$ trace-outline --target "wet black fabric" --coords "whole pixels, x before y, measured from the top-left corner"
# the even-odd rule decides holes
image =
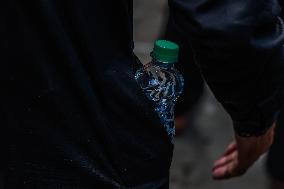
[[[5,189],[53,189],[126,188],[162,188],[168,188],[169,170],[173,147],[151,104],[140,90],[133,77],[133,66],[138,64],[138,60],[133,56],[132,25],[132,0],[122,0],[93,1],[87,0],[33,0],[29,1],[13,0],[0,2],[0,50],[1,118],[2,162],[5,178]],[[281,45],[281,30],[277,25],[277,4],[273,1],[257,1],[253,0],[239,1],[185,1],[170,1],[171,6],[172,20],[179,30],[187,32],[192,43],[202,71],[221,102],[226,102],[233,99],[234,105],[244,104],[254,105],[256,101],[249,98],[255,94],[255,78],[270,79],[263,89],[268,94],[274,93],[276,84],[283,82],[278,76],[282,69],[278,61],[270,61],[270,54],[280,61],[281,57],[276,49]],[[235,13],[227,16],[233,27],[222,21],[224,17],[224,8],[226,13]],[[241,10],[228,11],[232,2],[238,5]],[[255,31],[256,38],[247,38],[251,31]],[[269,70],[274,70],[262,75],[260,70]],[[260,17],[255,24],[250,18]],[[263,33],[263,24],[267,30]],[[258,40],[265,40],[260,45]],[[265,114],[269,117],[272,111]],[[246,43],[253,41],[253,45]]]
[[[133,74],[133,65],[136,60],[133,56],[132,49],[132,2],[127,0],[115,1],[105,1],[73,0],[69,1],[57,0],[42,0],[32,1],[10,0],[0,2],[0,19],[1,63],[0,76],[2,90],[1,95],[1,112],[5,112],[5,118],[1,120],[1,127],[6,138],[4,142],[6,159],[5,163],[5,189],[13,189],[98,188],[167,188],[169,167],[171,162],[172,146],[150,103],[146,99],[136,83]]]

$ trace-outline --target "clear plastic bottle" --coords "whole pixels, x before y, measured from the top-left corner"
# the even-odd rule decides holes
[[[158,114],[160,118],[162,123],[167,131],[171,141],[173,142],[174,137],[175,133],[174,118],[174,107],[178,98],[183,91],[184,81],[183,77],[177,69],[175,69],[174,65],[178,60],[179,46],[173,42],[162,40],[157,40],[155,43],[154,48],[151,54],[152,60],[151,62],[138,69],[135,75],[135,78],[147,97],[149,99],[154,102],[155,110]]]

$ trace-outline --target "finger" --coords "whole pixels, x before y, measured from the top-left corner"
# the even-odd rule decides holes
[[[227,179],[241,175],[239,171],[238,170],[237,164],[236,162],[238,161],[233,161],[228,164],[224,166],[218,168],[214,170],[212,174],[213,178],[213,179],[218,180],[222,180]]]
[[[233,141],[227,148],[224,154],[224,155],[228,155],[237,149],[237,145],[235,141]]]
[[[237,146],[235,141],[231,143],[227,148],[224,154],[216,161],[215,162],[213,166],[214,167],[215,167],[225,164],[229,162],[233,159],[236,154]]]
[[[227,166],[223,166],[221,167],[220,167],[216,169],[212,172],[212,175],[213,179],[218,180],[225,179],[225,177],[226,177],[228,173],[227,172],[227,168],[228,170]]]
[[[216,161],[215,162],[213,166],[213,170],[219,167],[224,166],[227,164],[228,164],[234,160],[238,159],[237,158],[237,156],[238,152],[236,150],[230,154],[226,156],[222,156],[221,158]]]
[[[218,168],[213,171],[212,175],[214,180],[220,180],[229,179],[233,177],[237,177],[245,174],[248,169],[248,167],[243,167],[239,162],[238,164],[238,160],[235,159],[235,160],[224,166]]]

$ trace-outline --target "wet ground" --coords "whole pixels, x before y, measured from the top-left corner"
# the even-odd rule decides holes
[[[207,90],[199,109],[197,115],[196,120],[182,136],[176,138],[175,144],[175,149],[171,173],[171,182],[170,189],[186,189],[190,188],[197,189],[252,189],[250,188],[264,189],[268,188],[267,186],[268,180],[265,174],[265,166],[264,168],[265,157],[261,158],[244,177],[227,181],[212,181],[210,171],[214,161],[221,154],[233,137],[232,124],[229,117],[207,88]],[[135,48],[136,53],[144,63],[149,61],[149,53],[152,47],[153,41],[161,36],[162,31],[166,18],[166,11],[167,5],[165,0],[146,1],[142,0],[135,0],[134,19],[134,26],[135,30],[134,35],[136,47]]]

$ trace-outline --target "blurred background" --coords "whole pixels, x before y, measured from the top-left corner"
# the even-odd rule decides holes
[[[183,189],[187,188],[202,189],[209,189],[213,188],[224,189],[249,189],[253,188],[264,189],[268,189],[268,178],[265,169],[265,160],[266,156],[262,157],[248,172],[244,177],[235,179],[228,181],[213,181],[211,178],[211,168],[214,162],[223,152],[233,138],[232,122],[227,114],[213,96],[209,89],[205,86],[204,92],[199,101],[200,101],[194,110],[194,114],[190,113],[186,116],[190,121],[187,122],[187,128],[183,130],[175,140],[175,148],[173,162],[171,172],[171,179],[170,189]],[[167,20],[167,0],[156,0],[154,1],[134,0],[134,28],[135,52],[142,62],[146,63],[150,61],[149,53],[152,50],[153,42],[157,39],[163,38]]]

